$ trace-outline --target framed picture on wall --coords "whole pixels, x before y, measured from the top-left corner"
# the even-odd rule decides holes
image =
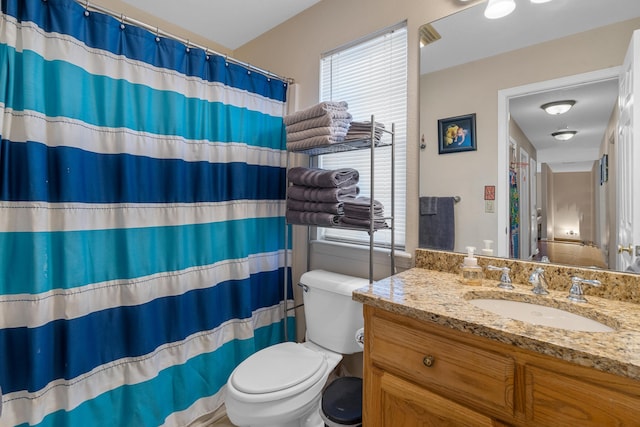
[[[476,117],[476,113],[438,120],[438,130],[439,154],[443,154],[467,151],[474,151],[477,149],[476,144],[476,127],[475,123]]]

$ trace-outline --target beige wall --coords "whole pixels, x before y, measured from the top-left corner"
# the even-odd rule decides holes
[[[612,67],[621,65],[633,30],[640,27],[640,20],[637,19],[568,37],[421,76],[420,90],[422,102],[420,113],[421,132],[427,141],[427,149],[421,152],[420,195],[459,195],[463,198],[456,215],[456,248],[480,244],[482,239],[490,238],[494,241],[498,239],[497,215],[485,213],[482,188],[486,185],[495,185],[498,178],[497,165],[497,115],[498,91],[524,85]],[[437,144],[437,119],[473,112],[477,114],[478,151],[454,154],[438,155]]]
[[[197,34],[191,32],[187,29],[178,26],[170,22],[160,19],[130,5],[120,0],[91,0],[89,5],[95,5],[100,6],[118,14],[122,14],[126,17],[128,17],[166,32],[192,42],[198,45],[209,48],[213,51],[225,55],[232,55],[232,51],[220,45]]]
[[[594,241],[594,215],[595,211],[593,191],[594,178],[592,172],[576,172],[554,173],[553,187],[554,201],[554,233],[555,239],[563,239],[583,241]],[[569,234],[570,230],[577,234]]]

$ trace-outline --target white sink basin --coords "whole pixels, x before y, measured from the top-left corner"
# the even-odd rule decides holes
[[[473,299],[468,301],[473,305],[498,315],[532,324],[552,327],[560,329],[588,332],[611,332],[615,329],[592,319],[566,311],[560,309],[524,302],[496,299]]]

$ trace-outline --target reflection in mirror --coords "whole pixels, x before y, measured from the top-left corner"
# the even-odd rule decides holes
[[[519,0],[515,11],[503,19],[489,20],[482,15],[486,6],[483,2],[423,27],[421,38],[420,122],[421,136],[420,197],[427,201],[432,197],[461,197],[455,205],[454,252],[465,252],[468,246],[476,247],[479,254],[537,260],[547,257],[554,263],[630,271],[640,240],[620,240],[618,224],[621,216],[616,191],[622,187],[617,166],[619,149],[618,78],[633,32],[640,27],[640,3],[636,0],[560,0],[539,4]],[[438,120],[476,114],[476,151],[439,153]],[[576,101],[572,108],[562,115],[549,115],[541,108],[542,104],[562,100]],[[572,139],[559,141],[550,134],[564,130],[577,131]],[[618,244],[629,250],[619,255]]]

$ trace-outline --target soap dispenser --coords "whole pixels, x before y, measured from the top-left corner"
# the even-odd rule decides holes
[[[464,258],[461,268],[462,278],[462,283],[469,285],[482,285],[483,272],[482,268],[477,264],[477,260],[474,256],[475,247],[469,246],[465,249],[467,249],[468,256]]]

